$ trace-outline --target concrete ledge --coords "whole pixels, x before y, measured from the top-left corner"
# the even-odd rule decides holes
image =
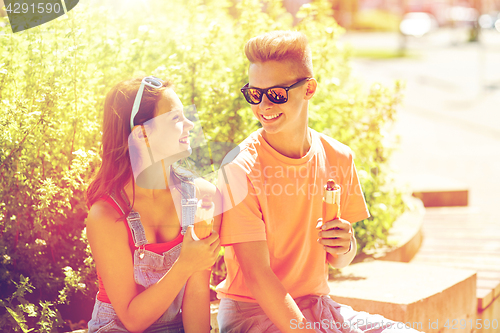
[[[470,333],[470,329],[451,329],[451,320],[456,319],[475,320],[477,302],[476,297],[476,271],[441,267],[437,266],[390,262],[386,261],[372,261],[355,264],[344,268],[340,276],[329,282],[331,292],[330,296],[337,302],[351,306],[356,310],[370,313],[379,314],[391,320],[407,323],[421,331],[432,333],[443,333],[448,332],[459,333]],[[443,326],[449,320],[449,329]],[[439,325],[429,325],[437,321]],[[417,327],[420,322],[420,328]]]

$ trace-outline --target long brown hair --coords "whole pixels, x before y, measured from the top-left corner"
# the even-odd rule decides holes
[[[115,85],[106,96],[104,107],[101,150],[102,164],[87,189],[87,204],[89,208],[102,197],[115,193],[120,193],[128,182],[134,178],[130,162],[128,143],[128,137],[131,132],[130,123],[130,118],[135,98],[143,78],[141,77],[123,81]],[[145,85],[138,113],[135,118],[134,124],[139,125],[155,117],[155,108],[164,90],[172,87],[171,81],[166,80],[160,89],[151,88]],[[181,178],[172,170],[173,176],[177,179]],[[130,212],[125,211],[125,217]]]

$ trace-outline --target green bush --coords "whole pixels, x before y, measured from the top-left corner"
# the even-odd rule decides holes
[[[393,121],[396,106],[400,99],[400,87],[389,88],[375,85],[367,92],[350,79],[347,53],[337,47],[337,38],[343,31],[332,18],[328,1],[320,0],[303,7],[299,14],[301,21],[296,27],[292,26],[293,18],[282,7],[280,1],[243,0],[234,2],[217,0],[166,1],[148,2],[148,7],[115,13],[95,1],[82,2],[66,16],[21,33],[11,34],[8,26],[0,30],[0,109],[0,282],[0,327],[9,331],[54,332],[64,324],[57,308],[81,294],[91,300],[96,294],[96,278],[84,231],[87,209],[84,202],[84,192],[93,171],[99,165],[100,127],[104,95],[116,82],[137,75],[152,74],[173,79],[178,94],[185,105],[196,104],[208,140],[238,143],[260,126],[238,89],[247,82],[247,63],[242,47],[250,37],[273,29],[298,29],[308,34],[314,57],[315,76],[319,83],[319,89],[311,105],[310,126],[349,145],[356,154],[356,164],[372,217],[356,225],[359,251],[382,244],[392,223],[404,209],[400,193],[391,187],[387,162],[392,148],[385,143],[387,125]],[[216,284],[224,277],[224,264],[219,261],[211,283]]]

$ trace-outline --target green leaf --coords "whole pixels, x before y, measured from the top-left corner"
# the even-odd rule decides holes
[[[26,321],[23,315],[18,313],[10,308],[11,307],[5,307],[9,313],[13,318],[24,333],[27,333],[33,330],[33,328],[29,329],[25,323]]]

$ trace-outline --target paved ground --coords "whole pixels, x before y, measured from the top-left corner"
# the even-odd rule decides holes
[[[466,43],[465,31],[442,30],[421,39],[408,40],[408,48],[415,57],[384,60],[357,59],[352,62],[353,74],[361,77],[368,82],[381,82],[389,85],[396,79],[404,79],[407,85],[405,101],[400,110],[398,121],[395,125],[393,132],[400,135],[401,144],[391,163],[402,179],[410,181],[420,175],[430,175],[444,178],[464,184],[469,190],[469,208],[429,209],[424,223],[425,241],[415,261],[462,267],[475,268],[480,272],[478,282],[478,295],[486,289],[492,290],[494,282],[488,282],[488,277],[500,281],[500,220],[497,212],[499,204],[500,174],[500,33],[493,31],[483,34],[480,43]],[[398,49],[400,41],[399,36],[392,34],[348,34],[340,40],[357,48]],[[500,319],[500,297],[477,318]]]
[[[394,156],[393,165],[402,176],[411,176],[417,174],[427,173],[456,180],[467,184],[471,192],[470,205],[489,210],[495,209],[500,200],[496,198],[496,189],[500,187],[500,177],[495,177],[495,171],[500,169],[500,33],[489,36],[487,45],[464,43],[454,46],[445,40],[462,40],[449,32],[442,32],[424,40],[409,41],[409,49],[419,57],[378,61],[362,59],[353,61],[353,74],[360,76],[369,82],[379,81],[390,85],[395,79],[404,79],[407,85],[405,101],[400,110],[399,119],[394,132],[401,136],[401,148]],[[359,35],[348,35],[341,40],[363,47],[398,47],[398,35],[380,34],[375,36]]]

